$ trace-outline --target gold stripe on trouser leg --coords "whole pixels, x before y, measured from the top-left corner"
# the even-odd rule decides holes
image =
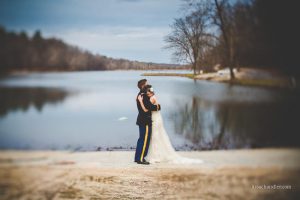
[[[143,158],[145,149],[147,143],[148,133],[148,125],[146,125],[146,130],[144,142],[142,152],[140,159],[141,162],[143,162]]]

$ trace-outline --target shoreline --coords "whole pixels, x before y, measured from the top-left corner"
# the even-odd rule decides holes
[[[184,77],[189,78],[195,80],[201,80],[217,82],[230,84],[247,86],[264,87],[284,89],[291,89],[296,88],[296,79],[291,82],[290,78],[281,74],[275,73],[271,71],[259,69],[243,68],[236,72],[235,73],[236,78],[231,81],[228,73],[223,73],[213,72],[201,74],[183,73],[182,74],[178,73],[143,73],[142,76],[163,76],[180,77]]]
[[[185,71],[188,69],[129,69],[125,70],[121,69],[101,70],[13,70],[4,74],[0,74],[0,78],[4,77],[11,75],[26,75],[32,73],[53,73],[76,72],[97,72],[120,71],[137,71],[146,72],[141,74],[141,76],[161,76],[182,77],[189,78],[195,80],[201,80],[238,85],[246,86],[263,87],[285,89],[297,89],[297,83],[299,80],[294,78],[288,77],[278,72],[274,72],[270,70],[259,69],[249,68],[242,68],[237,72],[235,74],[236,78],[231,81],[228,72],[224,73],[212,72],[202,74],[182,73],[178,73],[174,72],[175,71]],[[166,71],[164,72],[154,72],[156,71]],[[148,71],[154,71],[153,73]],[[260,75],[262,72],[263,76]],[[167,71],[173,71],[173,72],[169,72]]]
[[[245,195],[250,199],[296,199],[300,194],[299,186],[300,162],[299,154],[300,148],[271,148],[265,149],[223,150],[178,152],[182,156],[201,159],[205,163],[190,165],[180,165],[164,163],[147,165],[138,165],[133,162],[134,151],[72,152],[68,151],[24,151],[8,150],[0,151],[0,199],[128,199],[166,199],[244,199]],[[273,185],[290,186],[290,189],[255,189],[255,187]]]
[[[198,166],[202,167],[210,167],[239,166],[253,167],[260,166],[268,167],[273,166],[285,168],[287,167],[300,168],[300,155],[300,148],[291,148],[284,147],[280,148],[268,148],[246,149],[215,150],[203,151],[196,150],[188,151],[175,151],[182,156],[199,159],[203,159],[205,163]],[[66,161],[64,160],[72,161],[77,167],[85,164],[96,163],[99,167],[106,166],[117,167],[121,166],[114,162],[120,159],[120,164],[129,166],[136,165],[133,161],[135,150],[129,150],[99,151],[83,151],[61,150],[0,150],[0,167],[8,165],[16,165],[20,164],[26,166],[31,166],[32,164],[45,165],[50,165],[57,162]],[[151,164],[151,166],[156,166],[169,167],[173,165],[168,163]],[[285,159],[289,162],[280,162]],[[40,161],[37,164],[36,161]],[[209,161],[213,160],[213,162]]]

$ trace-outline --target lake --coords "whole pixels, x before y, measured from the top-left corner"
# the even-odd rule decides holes
[[[97,150],[134,149],[139,133],[136,124],[137,111],[135,98],[138,92],[137,81],[143,78],[147,78],[149,83],[152,84],[162,108],[161,112],[164,119],[164,124],[172,143],[177,150],[206,149],[231,149],[269,147],[287,147],[299,146],[298,136],[299,132],[299,95],[296,91],[288,90],[241,86],[205,81],[195,81],[191,79],[179,77],[144,77],[140,75],[147,71],[91,71],[83,72],[35,73],[12,75],[0,79],[0,149],[60,149],[85,151],[86,150]]]

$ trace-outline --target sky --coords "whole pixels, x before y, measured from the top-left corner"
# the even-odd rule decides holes
[[[37,30],[41,30],[43,37],[56,37],[61,39],[70,44],[95,53],[115,58],[122,58],[147,62],[166,63],[173,63],[171,57],[171,51],[163,48],[166,45],[163,40],[164,38],[171,30],[170,26],[175,18],[179,17],[183,2],[182,0],[42,0],[0,0],[0,24],[10,31],[26,31],[30,36]]]

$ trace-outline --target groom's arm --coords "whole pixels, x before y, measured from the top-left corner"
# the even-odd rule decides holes
[[[161,108],[160,104],[156,105],[152,104],[149,98],[148,97],[144,97],[143,100],[143,101],[145,108],[151,111],[156,111],[161,110]]]

